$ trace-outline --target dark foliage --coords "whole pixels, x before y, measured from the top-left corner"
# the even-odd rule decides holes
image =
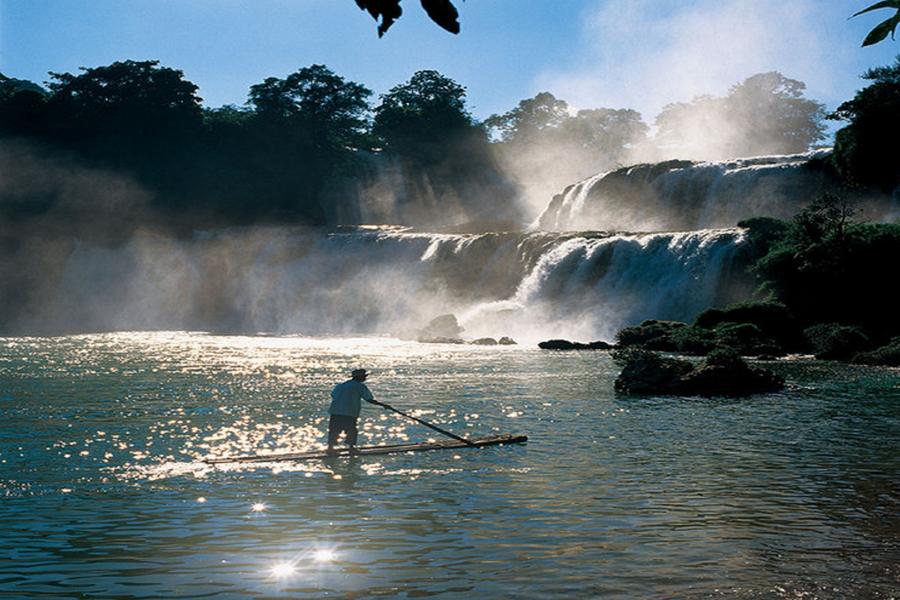
[[[400,5],[400,0],[356,0],[357,6],[366,11],[377,21],[381,19],[378,29],[378,36],[382,37],[393,24],[402,14],[402,9]],[[422,7],[433,21],[446,30],[455,34],[459,33],[460,27],[458,20],[458,11],[450,0],[421,0]]]
[[[401,163],[405,171],[403,201],[415,207],[424,205],[422,221],[457,223],[492,219],[518,222],[513,188],[495,165],[484,130],[475,123],[465,106],[465,88],[434,71],[421,71],[383,96],[374,120],[367,87],[344,79],[323,65],[310,65],[282,78],[270,77],[250,88],[246,107],[202,108],[196,85],[185,79],[182,72],[151,61],[127,61],[70,73],[52,73],[49,89],[0,75],[0,138],[20,138],[42,155],[64,157],[63,163],[92,171],[98,169],[133,179],[148,192],[146,212],[137,218],[133,209],[118,213],[133,218],[132,228],[145,226],[152,212],[159,222],[180,229],[273,222],[319,225],[339,222],[338,198],[350,197],[379,177],[376,165]],[[23,194],[6,185],[0,202],[4,218],[31,219],[53,209],[60,200],[52,193]]]
[[[894,149],[900,136],[900,56],[892,65],[869,70],[862,77],[872,83],[856,94],[854,98],[840,105],[829,118],[848,121],[848,125],[837,132],[835,137],[834,162],[843,177],[858,184],[876,187],[888,192],[900,185],[900,154]]]
[[[866,364],[896,367],[900,367],[900,337],[895,337],[888,343],[881,347],[871,351],[858,353],[853,359],[852,362],[860,364]]]
[[[474,121],[466,106],[466,91],[463,86],[433,70],[415,72],[408,82],[395,86],[382,96],[380,104],[376,107],[372,131],[377,144],[398,161],[409,175],[403,184],[412,190],[407,196],[429,195],[432,201],[456,205],[460,215],[469,220],[514,220],[519,217],[513,205],[514,189],[509,185],[494,158],[485,130]]]
[[[746,336],[760,336],[755,341],[762,344],[766,339],[771,340],[786,348],[797,348],[800,334],[799,327],[792,311],[784,304],[766,301],[743,303],[720,309],[716,308],[710,309],[700,314],[695,321],[694,326],[709,329],[719,329],[739,339],[742,335],[746,341],[750,341]],[[753,325],[756,330],[726,329],[730,326],[740,325]],[[763,350],[753,350],[749,353],[760,352]]]
[[[822,323],[805,329],[804,334],[808,340],[811,348],[815,354],[816,358],[828,360],[848,360],[854,357],[857,353],[869,349],[871,345],[869,338],[859,327],[848,326],[837,323]]]
[[[765,288],[779,298],[800,318],[803,325],[837,322],[861,326],[866,331],[882,339],[900,333],[900,316],[896,310],[897,302],[890,262],[885,263],[885,257],[900,256],[900,225],[882,224],[858,224],[847,226],[844,233],[829,229],[818,239],[810,238],[806,228],[795,224],[791,234],[777,244],[756,264],[755,269],[764,282]]]
[[[893,40],[897,28],[900,23],[900,0],[882,0],[854,14],[853,17],[876,10],[885,9],[896,9],[895,14],[879,24],[869,32],[862,44],[863,47],[875,44],[881,42],[890,34]]]
[[[676,351],[675,345],[670,338],[674,333],[685,327],[684,323],[673,321],[645,320],[637,326],[629,327],[618,332],[616,336],[617,343],[622,346],[642,346],[649,349],[664,351]]]

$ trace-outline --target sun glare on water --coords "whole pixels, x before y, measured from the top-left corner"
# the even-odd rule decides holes
[[[296,572],[296,567],[293,563],[287,562],[280,562],[273,566],[270,571],[272,576],[279,579],[288,577],[292,575]]]
[[[314,553],[313,557],[316,562],[329,562],[333,561],[336,557],[336,553],[332,550],[328,549],[320,549]]]

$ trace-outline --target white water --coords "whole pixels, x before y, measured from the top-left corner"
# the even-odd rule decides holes
[[[744,242],[739,229],[638,235],[511,233],[463,235],[419,233],[394,228],[368,229],[331,233],[278,229],[227,230],[182,241],[144,234],[117,248],[75,244],[56,277],[49,277],[38,302],[31,306],[22,330],[26,332],[156,329],[178,329],[320,335],[361,333],[395,335],[421,326],[436,315],[451,312],[460,316],[466,337],[510,336],[524,342],[559,336],[611,339],[617,329],[645,318],[690,319],[713,303],[727,282],[728,269]]]
[[[642,231],[679,230],[729,227],[746,218],[765,215],[780,218],[789,218],[829,186],[824,170],[809,163],[811,159],[824,160],[830,151],[822,150],[804,154],[749,158],[718,162],[673,161],[651,165],[639,165],[606,174],[598,174],[568,188],[552,202],[538,220],[540,229],[559,231],[592,229]]]

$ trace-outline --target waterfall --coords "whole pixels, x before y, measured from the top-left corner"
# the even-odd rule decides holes
[[[277,228],[228,229],[196,235],[190,240],[141,233],[118,247],[73,243],[55,272],[48,272],[40,294],[33,294],[27,307],[19,307],[18,329],[23,332],[176,329],[293,334],[396,334],[419,327],[436,315],[450,312],[458,315],[468,337],[509,335],[524,341],[564,335],[581,338],[611,338],[617,329],[645,318],[690,319],[713,302],[726,284],[730,265],[743,246],[743,233],[737,229],[634,235],[540,233],[433,234],[394,227],[360,228],[331,232]]]
[[[788,219],[815,197],[833,185],[826,163],[830,150],[820,150],[804,154],[750,158],[716,162],[700,162],[677,160],[634,166],[595,176],[571,186],[553,200],[538,220],[538,228],[551,231],[607,230],[612,231],[665,231],[731,227],[743,219],[762,215]]]

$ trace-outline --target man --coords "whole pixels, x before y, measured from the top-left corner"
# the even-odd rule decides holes
[[[350,452],[354,454],[358,435],[357,421],[361,410],[361,399],[373,404],[380,405],[374,398],[371,392],[363,382],[367,379],[368,374],[365,369],[357,369],[351,372],[352,379],[335,386],[331,393],[332,400],[329,410],[330,416],[328,434],[328,453],[335,452],[334,447],[340,434],[345,433]]]

